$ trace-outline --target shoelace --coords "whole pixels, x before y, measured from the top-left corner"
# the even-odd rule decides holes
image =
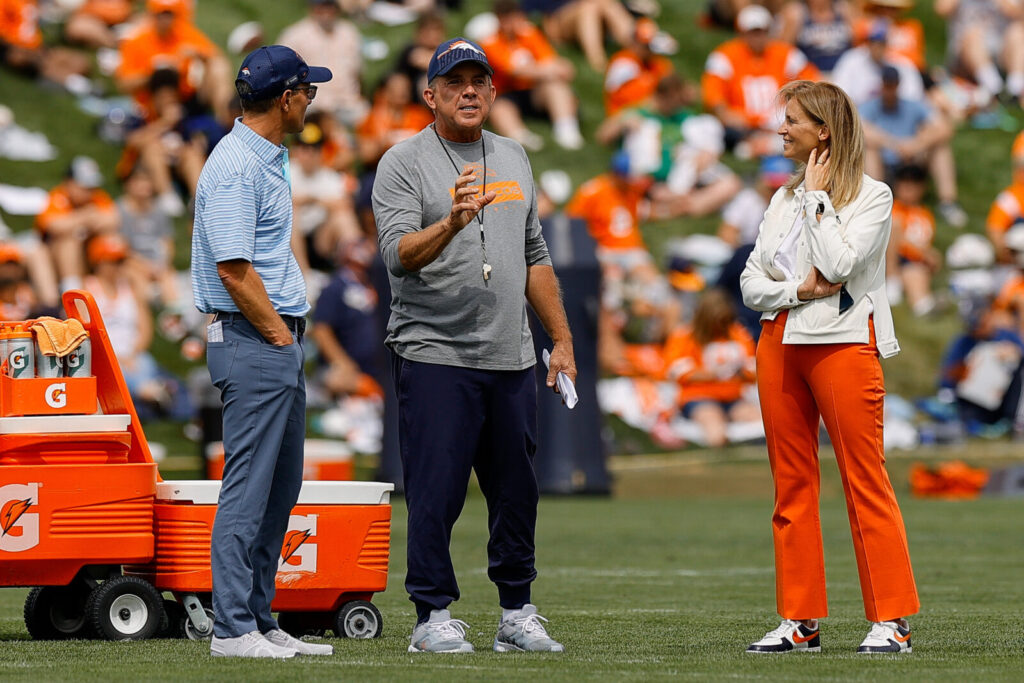
[[[898,632],[899,623],[893,622],[874,622],[867,636],[869,638],[873,637],[882,640],[887,640],[891,632]]]
[[[767,633],[765,637],[769,637],[769,636],[781,638],[790,636],[792,632],[798,628],[799,622],[787,619],[782,621],[780,625],[775,629]]]
[[[537,633],[538,635],[547,636],[546,629],[541,622],[546,622],[549,620],[538,614],[532,614],[522,619],[517,619],[514,623],[522,622],[522,629],[525,634]]]
[[[469,627],[468,623],[458,619],[451,619],[441,622],[437,622],[430,627],[443,636],[456,636],[463,640],[466,632]]]

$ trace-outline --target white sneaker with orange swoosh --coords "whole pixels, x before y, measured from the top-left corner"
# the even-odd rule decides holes
[[[879,653],[912,653],[911,630],[904,620],[903,624],[897,621],[874,622],[865,639],[858,648],[857,652],[870,654]]]
[[[795,620],[783,619],[779,627],[769,632],[760,640],[752,644],[746,649],[746,653],[775,653],[798,652],[820,652],[820,637],[818,627],[810,628]]]

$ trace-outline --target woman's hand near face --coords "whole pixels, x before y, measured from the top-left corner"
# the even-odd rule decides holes
[[[819,153],[817,148],[811,150],[805,172],[805,190],[810,191],[827,190],[828,173],[830,166],[830,150],[827,148]]]

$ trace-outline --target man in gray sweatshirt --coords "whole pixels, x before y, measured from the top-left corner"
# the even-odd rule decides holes
[[[536,447],[536,388],[531,367],[536,363],[525,307],[528,300],[554,342],[546,385],[553,388],[559,370],[575,381],[576,372],[571,335],[538,219],[532,169],[520,144],[481,130],[496,96],[485,52],[463,37],[441,43],[430,62],[425,100],[435,114],[435,124],[390,149],[380,161],[372,194],[380,249],[391,280],[392,310],[386,343],[391,350],[399,409],[399,435],[408,518],[408,566],[406,587],[418,613],[409,652],[473,652],[465,636],[466,623],[452,618],[447,606],[460,595],[449,552],[451,531],[463,507],[471,470],[476,472],[489,512],[488,576],[497,586],[502,613],[493,646],[496,651],[563,651],[563,646],[548,636],[530,594],[534,569],[534,534],[539,493],[532,463]]]

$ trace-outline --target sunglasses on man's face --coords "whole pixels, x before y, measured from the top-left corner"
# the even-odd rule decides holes
[[[308,86],[298,87],[292,90],[304,92],[307,98],[310,103],[314,99],[317,92],[317,85],[306,85]]]

